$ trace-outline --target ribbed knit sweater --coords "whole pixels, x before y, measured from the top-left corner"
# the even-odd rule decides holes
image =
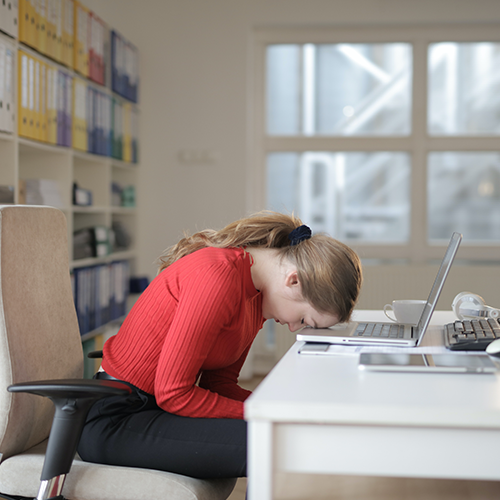
[[[126,318],[118,333],[105,343],[102,367],[110,375],[130,383],[155,397],[160,407],[169,413],[198,418],[243,418],[243,401],[251,394],[237,385],[238,376],[254,338],[263,325],[261,293],[256,290],[252,282],[250,256],[242,249],[218,249],[209,247],[199,250],[180,259],[161,272],[144,291]]]

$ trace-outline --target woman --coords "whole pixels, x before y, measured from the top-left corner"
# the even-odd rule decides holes
[[[246,476],[246,424],[243,418],[243,403],[250,393],[237,385],[239,373],[254,339],[266,320],[274,319],[294,332],[304,327],[323,328],[348,320],[357,300],[362,280],[359,258],[350,248],[326,235],[311,235],[310,229],[292,216],[271,212],[264,212],[235,222],[219,231],[207,230],[183,239],[160,258],[159,274],[140,297],[125,320],[118,334],[106,341],[101,370],[95,378],[117,379],[129,383],[133,389],[131,396],[105,398],[97,403],[90,412],[78,450],[84,460],[108,464],[141,467],[169,471],[200,478]]]

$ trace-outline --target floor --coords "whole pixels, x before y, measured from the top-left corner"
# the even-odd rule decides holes
[[[276,474],[275,500],[496,500],[500,499],[500,482],[490,481],[468,481],[433,479],[395,478],[385,478],[346,476],[331,476],[300,474],[295,475],[280,473]],[[240,478],[228,500],[246,500],[246,478]],[[261,381],[263,377],[256,377],[250,380],[241,382],[242,386],[253,391]]]

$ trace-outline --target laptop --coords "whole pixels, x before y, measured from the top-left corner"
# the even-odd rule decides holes
[[[422,341],[428,326],[462,239],[462,234],[455,232],[452,236],[427,300],[417,325],[406,325],[393,322],[351,322],[339,324],[329,328],[323,329],[306,328],[297,333],[296,339],[300,341],[334,344],[351,345],[379,345],[409,347],[418,346]]]

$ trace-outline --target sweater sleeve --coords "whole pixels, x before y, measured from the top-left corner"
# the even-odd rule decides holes
[[[241,283],[231,266],[218,264],[183,278],[182,289],[178,299],[177,309],[161,351],[155,378],[155,396],[160,407],[166,411],[180,415],[201,418],[243,418],[243,403],[196,385],[197,379],[208,353],[214,348],[221,330],[231,322],[240,305]],[[224,350],[224,344],[216,347]]]
[[[199,386],[226,397],[243,402],[251,395],[251,391],[246,390],[239,386],[237,382],[241,369],[250,349],[250,345],[248,347],[240,358],[234,364],[222,369],[216,370],[204,371],[200,379]]]

